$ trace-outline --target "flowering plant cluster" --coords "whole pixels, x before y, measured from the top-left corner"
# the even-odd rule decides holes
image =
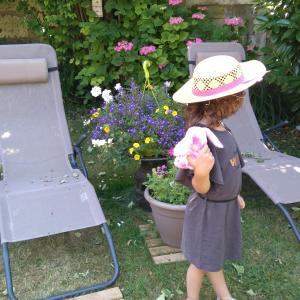
[[[153,63],[150,68],[153,83],[158,86],[172,77],[171,91],[178,89],[188,76],[188,69],[186,65],[186,58],[187,48],[194,43],[200,43],[204,41],[228,41],[240,39],[240,35],[236,34],[235,26],[225,24],[221,25],[214,22],[208,15],[209,7],[196,5],[188,8],[183,0],[160,0],[156,1],[146,0],[142,1],[136,0],[122,2],[113,0],[107,0],[104,13],[112,18],[105,18],[93,24],[88,22],[82,23],[81,33],[85,36],[85,49],[90,49],[88,55],[81,61],[74,59],[78,63],[83,65],[83,69],[77,77],[82,87],[89,85],[111,87],[117,82],[128,83],[132,77],[138,84],[142,84],[142,78],[139,66],[145,58]],[[238,26],[240,34],[242,26]]]
[[[165,165],[160,166],[155,169],[153,169],[151,174],[148,174],[148,179],[144,184],[149,188],[151,196],[157,200],[166,203],[183,205],[186,204],[186,201],[191,192],[191,190],[179,183],[175,182],[175,178],[177,170],[172,161],[169,161],[168,167]]]
[[[116,93],[113,97],[110,93],[102,94],[103,102],[99,108],[93,108],[90,112],[89,120],[85,122],[93,125],[92,142],[94,146],[110,144],[109,145],[120,150],[121,154],[129,156],[136,160],[148,157],[165,157],[172,152],[172,147],[184,136],[184,122],[183,118],[179,112],[180,108],[171,98],[168,94],[166,86],[151,91],[142,91],[141,88],[132,81],[129,87],[125,88],[119,84],[115,85]],[[91,92],[94,96],[99,97],[101,87],[93,87]],[[166,85],[170,85],[167,81]]]
[[[245,25],[245,23],[242,17],[234,17],[232,18],[225,18],[224,21],[224,28],[226,33],[231,40],[240,42],[241,43],[245,45],[246,45],[247,41],[246,38],[248,37],[246,36],[247,32]]]

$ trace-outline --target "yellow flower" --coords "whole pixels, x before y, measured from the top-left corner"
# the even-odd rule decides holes
[[[100,113],[99,115],[99,112],[95,112],[92,114],[93,118],[99,117]]]
[[[169,107],[165,105],[164,107],[163,105],[164,111],[165,109],[165,114],[168,114],[169,110]]]
[[[134,143],[133,146],[135,148],[139,148],[140,147],[139,143]]]
[[[172,114],[172,116],[175,116],[173,117],[177,116],[177,111],[173,111]]]
[[[109,133],[110,131],[110,127],[109,126],[105,126],[104,125],[103,130],[105,133]]]
[[[155,113],[158,113],[159,112],[159,108],[158,107],[155,111]]]
[[[147,144],[151,142],[151,140],[148,136],[145,140],[146,145]]]
[[[134,156],[134,160],[137,160],[135,161],[140,160],[140,155],[139,154],[135,154]]]
[[[135,149],[131,147],[129,150],[129,153],[132,154],[134,150]]]

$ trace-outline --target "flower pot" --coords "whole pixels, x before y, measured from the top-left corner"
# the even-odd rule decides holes
[[[153,218],[158,231],[159,231],[162,240],[168,245],[176,248],[180,248],[182,236],[183,224],[184,216],[186,205],[178,205],[161,202],[155,199],[150,196],[149,189],[147,188],[144,193],[146,199],[149,203],[151,207],[152,211]]]
[[[136,172],[134,176],[135,181],[135,185],[136,195],[135,201],[138,206],[146,210],[151,211],[150,206],[148,202],[146,200],[144,196],[145,187],[144,183],[147,179],[147,174],[151,174],[152,170],[152,169],[167,163],[167,158],[144,158],[140,160],[140,165]]]

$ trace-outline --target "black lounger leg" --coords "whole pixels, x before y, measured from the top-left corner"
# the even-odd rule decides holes
[[[3,243],[2,246],[3,252],[2,250],[3,259],[3,263],[5,276],[7,291],[8,296],[10,300],[17,300],[17,299],[14,294],[13,289],[13,285],[11,273],[10,262],[9,254],[8,243]]]
[[[108,227],[107,222],[101,225],[104,231],[105,236],[108,244],[111,255],[114,268],[114,273],[111,278],[111,279],[105,282],[101,283],[88,287],[68,292],[59,295],[47,297],[43,300],[60,300],[78,296],[101,290],[106,288],[114,284],[117,279],[119,275],[120,271],[117,255],[115,249],[110,231]],[[7,288],[8,296],[10,300],[17,300],[14,294],[13,289],[12,279],[10,265],[9,252],[8,247],[8,243],[2,243],[3,251],[3,262]]]
[[[296,226],[293,219],[290,214],[287,208],[281,203],[276,203],[277,207],[281,210],[291,227],[299,243],[300,243],[300,235],[299,231]]]
[[[118,260],[114,246],[111,234],[108,227],[107,223],[105,223],[101,225],[103,227],[105,235],[110,251],[114,267],[114,273],[111,279],[105,282],[88,287],[76,290],[59,295],[49,297],[44,299],[45,300],[59,300],[78,296],[101,290],[110,286],[114,284],[118,277],[120,273]]]

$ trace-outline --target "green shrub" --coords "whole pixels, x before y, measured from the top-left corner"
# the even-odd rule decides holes
[[[287,111],[294,120],[300,120],[300,55],[300,2],[295,0],[280,1],[282,0],[262,1],[258,2],[258,7],[261,11],[261,15],[256,18],[261,22],[260,29],[268,32],[268,45],[262,49],[264,56],[264,61],[271,72],[267,76],[268,83],[279,87],[284,96],[284,106]],[[273,93],[272,94],[277,100],[277,95]]]
[[[20,1],[20,9],[26,13],[26,22],[28,27],[41,37],[41,40],[51,44],[56,50],[62,71],[62,81],[64,94],[70,98],[74,96],[74,92],[82,97],[89,98],[89,85],[103,85],[107,87],[111,87],[118,82],[126,85],[132,78],[138,83],[142,83],[144,78],[140,66],[142,61],[146,59],[152,61],[151,71],[153,84],[159,85],[166,80],[172,80],[173,88],[178,88],[188,77],[188,66],[186,56],[186,44],[188,40],[194,40],[200,38],[205,41],[224,41],[240,39],[244,40],[241,26],[238,31],[230,26],[221,26],[214,23],[206,16],[202,19],[192,18],[193,13],[203,13],[196,8],[191,9],[182,4],[174,6],[169,5],[167,0],[134,0],[130,1],[108,0],[104,2],[104,18],[97,18],[91,8],[91,0],[76,1],[72,0],[63,1],[35,0],[31,1]],[[116,51],[115,47],[122,41],[133,43],[133,49],[129,51]],[[147,55],[141,55],[139,51],[145,45],[153,45],[157,50]],[[172,26],[168,21],[173,17],[181,17],[184,21]]]

